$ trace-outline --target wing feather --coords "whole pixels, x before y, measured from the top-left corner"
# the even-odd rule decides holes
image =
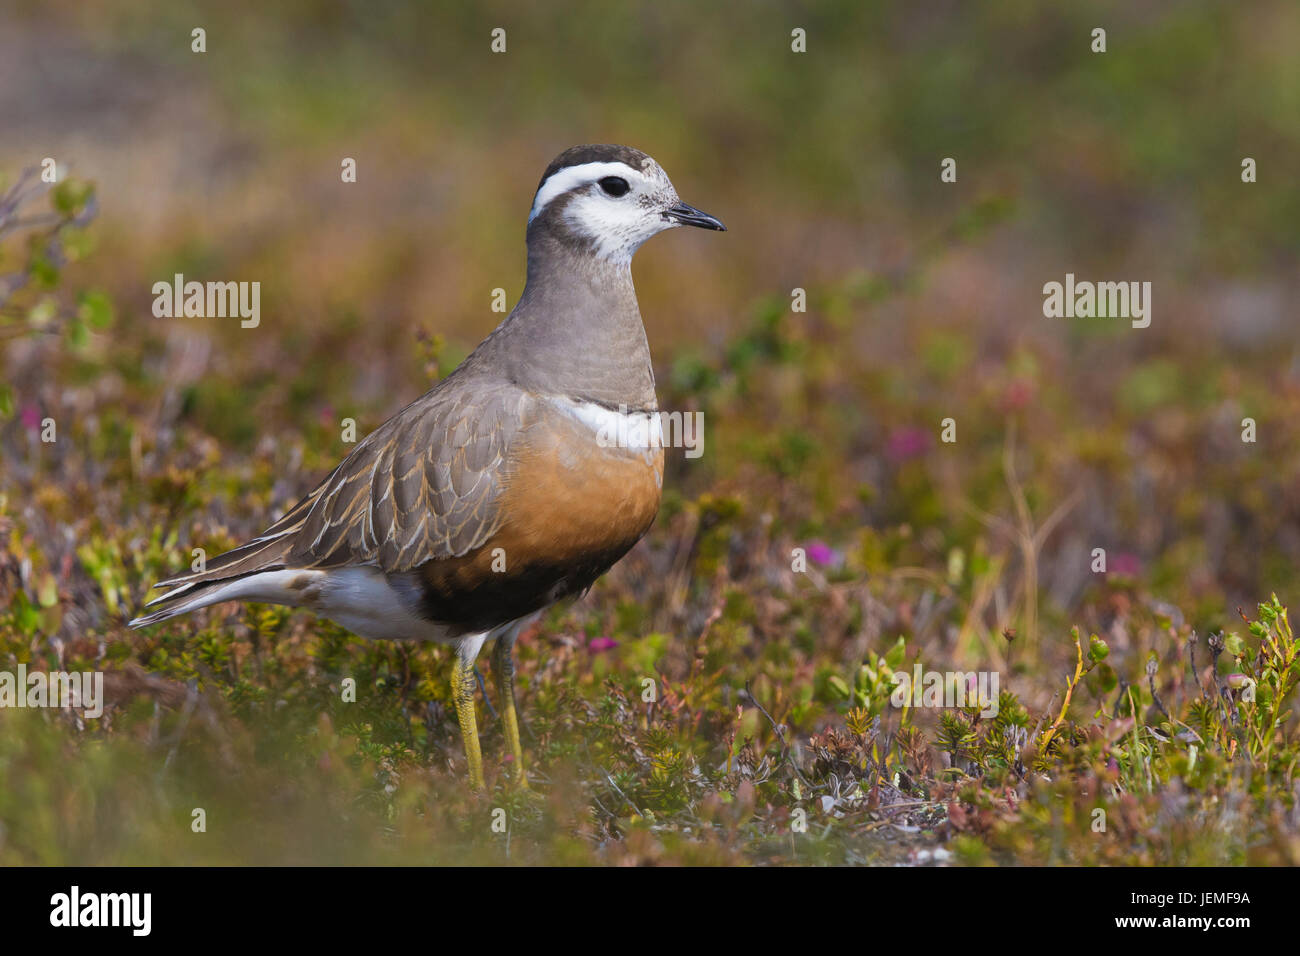
[[[335,563],[374,564],[389,572],[408,571],[432,559],[460,556],[485,542],[501,524],[496,504],[504,485],[510,443],[520,427],[526,396],[515,387],[504,384],[482,389],[430,393],[428,407],[413,405],[369,436],[328,481],[341,490],[362,474],[367,494],[339,495],[328,489],[310,510],[307,527],[318,521],[324,530],[315,546],[289,550],[289,566],[326,567]]]
[[[506,480],[511,442],[522,426],[530,397],[512,384],[458,381],[454,376],[397,414],[365,439],[329,476],[260,536],[209,561],[205,571],[173,577],[157,586],[187,589],[261,571],[282,568],[326,568],[347,565],[374,565],[388,572],[409,571],[433,559],[461,556],[486,542],[501,525],[498,501]]]

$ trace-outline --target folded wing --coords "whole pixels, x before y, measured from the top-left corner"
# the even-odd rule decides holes
[[[258,537],[209,561],[205,570],[172,578],[156,585],[170,591],[146,605],[160,610],[130,623],[137,627],[203,606],[200,596],[214,588],[247,576],[275,570],[369,565],[388,573],[409,571],[433,559],[461,556],[487,542],[502,523],[498,503],[506,479],[510,445],[520,427],[527,394],[508,384],[462,388],[453,377],[398,413],[360,443],[350,456],[308,495]]]

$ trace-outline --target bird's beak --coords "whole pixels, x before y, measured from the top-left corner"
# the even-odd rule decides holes
[[[693,226],[718,231],[727,231],[725,225],[717,218],[689,205],[680,202],[664,212],[665,218],[683,225]]]

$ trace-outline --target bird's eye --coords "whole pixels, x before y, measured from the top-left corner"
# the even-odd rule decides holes
[[[627,181],[620,177],[610,176],[602,178],[598,181],[600,186],[605,193],[614,197],[620,197],[624,195],[629,191],[630,187]]]

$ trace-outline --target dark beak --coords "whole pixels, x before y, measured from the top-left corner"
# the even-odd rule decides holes
[[[680,202],[664,212],[664,217],[684,225],[693,226],[718,231],[727,231],[725,225],[718,219],[700,210]]]

